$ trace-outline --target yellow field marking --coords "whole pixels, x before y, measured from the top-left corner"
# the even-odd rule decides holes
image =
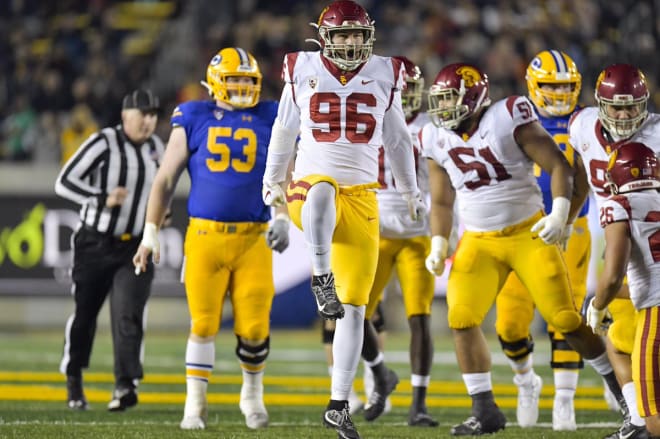
[[[33,385],[0,385],[0,400],[23,401],[66,401],[66,392],[64,388]],[[308,405],[323,406],[328,403],[329,394],[303,394],[273,393],[269,392],[264,395],[264,401],[266,405],[272,405],[303,406]],[[163,404],[183,404],[185,400],[185,393],[161,392],[139,392],[139,399],[141,403]],[[471,400],[467,396],[447,397],[440,397],[428,395],[427,400],[428,407],[471,407]],[[219,393],[209,392],[208,397],[209,404],[239,404],[239,392],[229,393]],[[576,409],[593,410],[606,410],[607,406],[603,399],[592,399],[576,398],[575,403]],[[104,403],[109,401],[110,391],[86,387],[85,392],[88,401],[94,403]],[[392,405],[396,407],[408,407],[410,403],[410,396],[391,395]],[[505,408],[516,408],[516,397],[496,397],[498,405]],[[552,398],[540,398],[540,408],[552,409]]]
[[[0,400],[15,401],[66,401],[66,391],[62,382],[61,386],[34,385],[26,384],[0,384]],[[296,393],[266,392],[264,399],[265,404],[275,406],[283,405],[290,406],[326,406],[329,396],[329,387],[324,387],[322,393],[300,393],[302,389],[296,389]],[[141,403],[164,404],[185,404],[185,392],[147,392],[139,391],[139,399]],[[436,396],[430,393],[427,398],[427,406],[432,407],[445,407],[468,408],[472,405],[470,398],[462,395],[452,396]],[[575,398],[575,408],[583,410],[607,410],[607,406],[603,398]],[[209,404],[228,404],[237,405],[239,401],[239,395],[237,391],[232,393],[225,393],[209,392],[208,399]],[[97,388],[93,386],[86,386],[85,393],[89,403],[107,403],[110,398],[110,391]],[[407,395],[396,394],[391,396],[392,405],[396,407],[408,407],[411,401],[409,391]],[[516,396],[500,396],[495,399],[502,408],[516,408],[517,400]],[[540,408],[551,409],[553,401],[552,397],[540,399]],[[459,387],[458,383],[452,383],[455,388]],[[402,392],[403,388],[396,391]]]
[[[290,387],[300,391],[318,390],[320,392],[329,391],[330,385],[330,378],[317,376],[269,376],[267,371],[264,380],[265,386]],[[53,383],[64,383],[64,375],[54,372],[26,372],[0,371],[0,382]],[[428,389],[428,394],[448,394],[465,395],[465,387],[462,382],[454,381],[432,381]],[[164,384],[175,384],[185,385],[185,374],[156,374],[148,373],[142,383],[155,385]],[[242,382],[242,375],[226,375],[219,374],[211,376],[210,385],[233,385],[240,386]],[[84,374],[84,383],[114,383],[114,376],[110,373],[89,372]],[[604,388],[597,386],[586,387],[580,384],[577,390],[576,397],[602,397]],[[517,395],[517,389],[514,384],[495,384],[492,389],[496,395]],[[396,391],[405,392],[411,392],[412,388],[409,379],[401,379]],[[554,395],[554,389],[551,384],[543,386],[541,394],[550,397]],[[355,389],[359,392],[363,391],[362,379],[355,379]]]

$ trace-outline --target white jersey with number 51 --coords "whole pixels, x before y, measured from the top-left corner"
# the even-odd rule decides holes
[[[468,231],[495,231],[521,222],[543,209],[542,196],[534,175],[533,163],[515,141],[514,134],[518,127],[539,120],[527,98],[520,96],[512,96],[492,104],[484,113],[477,128],[473,133],[462,136],[451,130],[437,127],[430,123],[424,127],[420,137],[424,156],[429,157],[445,169],[455,190],[460,220]]]

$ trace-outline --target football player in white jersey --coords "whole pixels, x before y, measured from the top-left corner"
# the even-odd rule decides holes
[[[642,143],[630,142],[622,145],[611,154],[606,175],[606,186],[612,195],[600,204],[600,221],[604,229],[606,243],[604,259],[604,268],[599,278],[595,295],[587,314],[588,323],[596,333],[605,335],[609,329],[601,324],[607,313],[607,307],[617,295],[627,274],[630,296],[635,309],[639,312],[632,357],[633,381],[637,391],[637,409],[645,421],[646,427],[629,424],[614,437],[637,438],[651,436],[660,437],[660,401],[657,396],[660,392],[660,379],[658,375],[660,364],[657,348],[660,343],[660,245],[660,196],[660,165],[655,152]]]
[[[585,173],[575,173],[551,137],[540,124],[529,100],[521,96],[511,96],[490,105],[488,77],[475,66],[459,63],[442,68],[429,90],[429,114],[433,123],[425,125],[420,136],[424,155],[429,158],[432,248],[426,262],[427,268],[437,276],[443,273],[453,218],[454,201],[458,202],[458,213],[465,230],[455,254],[447,284],[448,323],[452,331],[458,363],[468,392],[472,399],[472,416],[450,430],[456,436],[488,434],[505,428],[506,418],[495,403],[490,375],[491,361],[489,349],[480,326],[509,274],[514,272],[526,287],[543,318],[565,336],[566,340],[602,375],[613,375],[603,341],[586,326],[573,301],[566,270],[558,243],[583,204],[588,192]],[[544,216],[542,197],[534,175],[534,162],[552,177],[552,211]],[[573,188],[574,173],[577,181]]]
[[[389,158],[381,146],[380,151],[377,199],[379,207],[380,232],[378,264],[365,315],[365,331],[362,354],[364,362],[364,387],[368,402],[364,405],[355,392],[351,392],[349,399],[350,413],[354,413],[363,408],[365,419],[371,422],[391,407],[388,396],[393,390],[398,381],[395,372],[385,366],[381,333],[384,328],[384,318],[378,306],[383,297],[383,293],[395,269],[401,285],[406,312],[411,330],[410,359],[411,357],[413,396],[408,422],[412,426],[438,426],[437,422],[427,413],[426,392],[430,379],[433,350],[430,328],[430,313],[434,290],[434,278],[424,267],[425,258],[430,248],[430,241],[427,212],[417,221],[411,221],[406,202],[397,191]],[[427,163],[419,158],[420,153],[418,135],[422,128],[429,120],[427,115],[421,111],[424,79],[418,66],[406,57],[397,56],[404,66],[405,87],[401,93],[402,106],[413,142],[418,186],[425,200],[429,196]],[[332,343],[334,336],[334,321],[325,320],[323,328],[323,340],[329,364],[332,365]]]
[[[638,68],[629,64],[614,64],[605,68],[600,74],[596,82],[595,96],[598,106],[585,108],[574,114],[569,124],[570,142],[580,156],[580,161],[589,176],[588,180],[599,208],[609,194],[606,186],[606,172],[610,153],[621,143],[631,141],[644,143],[656,152],[660,152],[660,115],[647,112],[647,103],[650,95],[646,78]],[[631,428],[628,424],[641,427],[644,423],[636,408],[636,391],[633,382],[630,356],[632,352],[636,323],[636,313],[629,298],[617,298],[608,306],[614,320],[609,329],[607,335],[610,357],[620,383],[625,400],[624,409],[625,420],[619,432],[613,433],[612,438],[620,437],[620,432]]]
[[[365,8],[352,1],[334,1],[322,11],[317,22],[321,51],[303,51],[286,54],[283,67],[284,86],[276,119],[273,126],[263,183],[263,197],[267,204],[276,205],[286,202],[293,222],[302,230],[309,249],[312,263],[312,289],[322,318],[337,319],[333,348],[333,364],[331,398],[323,417],[324,425],[335,429],[342,438],[360,438],[349,413],[348,398],[362,350],[365,310],[377,266],[379,230],[377,198],[379,146],[384,145],[390,158],[398,190],[406,200],[410,217],[416,220],[426,209],[416,182],[412,144],[401,105],[400,91],[403,87],[403,69],[399,60],[373,55],[374,25]],[[299,140],[291,182],[285,192],[282,187],[298,133]]]

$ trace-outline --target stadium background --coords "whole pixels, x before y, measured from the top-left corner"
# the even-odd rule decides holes
[[[278,99],[281,86],[279,72],[284,52],[315,48],[304,39],[316,37],[308,23],[315,20],[327,1],[213,1],[209,0],[112,2],[107,0],[42,2],[37,0],[14,0],[0,3],[0,227],[0,330],[22,328],[55,328],[59,330],[72,308],[66,274],[69,262],[68,238],[76,220],[76,207],[56,198],[52,188],[62,160],[97,128],[118,122],[121,96],[139,86],[152,88],[165,104],[157,132],[166,140],[169,132],[168,115],[178,102],[206,97],[199,82],[212,55],[222,47],[238,45],[254,53],[264,75],[263,99]],[[582,104],[592,106],[594,80],[601,69],[612,62],[632,62],[645,70],[652,90],[650,112],[660,107],[660,93],[657,86],[660,1],[551,0],[372,1],[361,1],[376,22],[376,53],[387,55],[404,54],[421,66],[428,85],[442,66],[453,61],[470,61],[482,67],[489,75],[494,100],[513,93],[525,95],[524,70],[532,55],[549,47],[566,51],[576,62],[583,75]],[[163,232],[165,257],[160,266],[149,313],[149,330],[185,328],[189,325],[182,288],[178,281],[188,182],[182,180],[177,191],[174,226]],[[308,290],[309,270],[300,234],[292,228],[293,245],[284,255],[275,257],[277,294],[273,315],[273,326],[307,327],[316,323],[314,303]],[[591,211],[593,246],[591,288],[603,245],[594,215]],[[439,332],[447,328],[444,319],[443,280],[438,283],[434,325]],[[394,289],[388,300],[390,321],[403,327],[405,322]],[[107,313],[103,313],[102,326],[107,325]]]

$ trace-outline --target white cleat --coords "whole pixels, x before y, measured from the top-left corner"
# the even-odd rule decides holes
[[[184,430],[202,430],[206,428],[206,424],[203,418],[198,416],[184,416],[184,417],[180,424],[180,428]]]
[[[555,397],[553,404],[552,421],[554,431],[575,431],[577,428],[575,417],[574,403],[573,398],[565,398]]]
[[[515,375],[513,380],[518,388],[517,408],[516,413],[518,425],[523,428],[532,427],[536,425],[539,417],[539,399],[542,387],[542,379],[537,375],[533,373],[531,380],[529,378],[526,382],[522,382],[521,375]]]
[[[186,399],[184,409],[184,415],[179,427],[184,430],[198,430],[205,429],[208,411],[208,406],[206,394],[208,384],[204,381],[193,379],[187,379],[187,388]]]
[[[267,411],[262,401],[254,399],[245,399],[241,398],[239,406],[241,411],[245,417],[246,426],[251,429],[258,429],[267,427],[269,420]]]
[[[239,407],[243,415],[245,416],[246,426],[251,429],[258,429],[267,427],[269,421],[268,414],[263,401],[263,387],[251,386],[244,384],[241,389],[241,393]]]

